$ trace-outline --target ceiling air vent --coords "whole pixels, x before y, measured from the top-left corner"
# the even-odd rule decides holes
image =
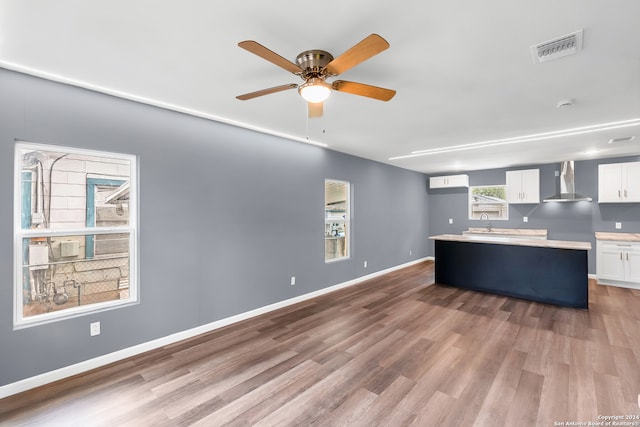
[[[582,48],[583,29],[572,33],[537,45],[531,46],[531,52],[534,63],[539,63],[548,61],[579,52]]]
[[[631,141],[635,139],[635,135],[633,136],[624,137],[611,139],[607,142],[610,144],[616,143],[625,142]]]

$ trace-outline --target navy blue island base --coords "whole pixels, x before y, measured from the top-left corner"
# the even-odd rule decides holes
[[[526,246],[478,242],[435,240],[435,280],[437,284],[449,285],[470,290],[480,291],[545,303],[568,307],[588,309],[588,255],[586,250],[563,249],[550,247]]]

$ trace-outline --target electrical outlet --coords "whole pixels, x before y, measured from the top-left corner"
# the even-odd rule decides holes
[[[449,218],[449,224],[453,224],[453,219],[451,218]]]
[[[622,227],[622,223],[620,222],[616,222],[615,225],[615,229],[621,229]]]
[[[523,222],[526,223],[528,222],[528,217],[526,216],[523,217]]]
[[[364,264],[364,268],[367,268],[368,263],[367,262],[365,259],[363,266]]]
[[[409,256],[412,256],[412,250],[409,251]]]
[[[100,322],[94,322],[90,324],[90,336],[95,336],[100,334],[101,333],[100,326]]]
[[[295,276],[291,276],[290,285],[293,286],[296,284],[296,278]]]

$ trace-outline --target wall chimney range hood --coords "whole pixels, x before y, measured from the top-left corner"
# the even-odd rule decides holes
[[[575,184],[574,161],[566,161],[561,163],[560,180],[560,189],[558,194],[543,200],[545,202],[570,202],[587,201],[591,202],[592,198],[575,192]]]

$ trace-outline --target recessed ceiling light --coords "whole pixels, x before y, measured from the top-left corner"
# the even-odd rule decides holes
[[[633,136],[631,136],[619,138],[610,139],[608,142],[608,144],[623,142],[627,142],[631,141],[635,139],[635,135]]]

